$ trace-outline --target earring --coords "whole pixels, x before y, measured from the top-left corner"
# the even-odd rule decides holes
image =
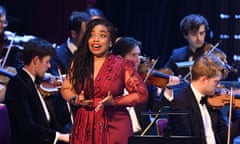
[[[112,47],[112,43],[111,44],[110,42],[109,47]]]

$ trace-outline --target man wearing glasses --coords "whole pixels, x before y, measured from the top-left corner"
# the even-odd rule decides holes
[[[4,30],[6,26],[7,28],[8,22],[6,16],[6,9],[2,6],[0,6],[0,44],[2,45],[0,45],[2,48],[5,44],[4,40],[5,42],[6,40],[6,35],[4,34]]]
[[[2,34],[4,30],[4,29],[8,24],[8,22],[6,18],[6,9],[2,6],[0,6],[0,33]]]

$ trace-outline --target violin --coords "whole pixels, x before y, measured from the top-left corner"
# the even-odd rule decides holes
[[[61,75],[60,78],[56,76],[54,76],[48,73],[46,73],[44,77],[44,79],[40,84],[39,83],[37,87],[39,91],[44,98],[48,96],[52,96],[51,95],[59,93],[60,87],[61,89],[62,80],[65,76],[66,75]]]
[[[152,71],[148,78],[145,82],[146,84],[150,85],[154,85],[160,88],[162,88],[166,87],[167,83],[168,85],[169,79],[169,75],[162,73],[157,70],[152,70]],[[148,73],[140,73],[140,75],[144,80],[145,78],[147,74]]]
[[[161,88],[165,87],[167,85],[169,77],[167,74],[161,73],[158,71],[153,69],[155,65],[157,62],[157,60],[150,60],[147,58],[145,58],[143,62],[140,65],[138,70],[140,75],[144,81],[145,84],[154,85]]]
[[[9,31],[4,31],[4,37],[6,38],[4,38],[6,42],[11,41],[13,41],[13,44],[21,46],[18,48],[22,49],[20,47],[22,46],[20,45],[27,42],[31,39],[36,38],[35,36],[31,35],[24,35],[26,34],[17,35],[16,33]]]
[[[139,73],[143,80],[144,80],[145,84],[152,85],[156,86],[160,88],[165,88],[169,82],[170,75],[171,76],[173,76],[173,71],[167,68],[162,68],[158,70],[152,68],[156,65],[157,60],[148,60],[139,65]]]
[[[240,109],[240,98],[235,96],[238,95],[239,95],[239,90],[234,90],[232,93],[232,97],[231,94],[230,90],[229,90],[225,88],[221,88],[220,90],[219,88],[214,96],[208,96],[207,99],[207,104],[212,107],[217,109],[222,108],[226,105],[229,105],[231,101],[231,97],[232,98],[232,102],[233,108],[238,109]]]
[[[8,49],[18,50],[22,50],[24,49],[24,45],[31,39],[35,38],[35,36],[29,35],[18,35],[15,33],[8,31],[4,31],[4,32],[0,37],[0,55],[3,56],[7,54],[5,53],[9,50]]]
[[[11,77],[15,76],[17,73],[17,72],[16,68],[10,66],[6,66],[8,67],[1,68],[0,77],[0,83],[6,85],[7,85]]]
[[[56,81],[52,83],[51,82],[43,81],[45,82],[41,82],[37,87],[39,91],[44,98],[48,96],[52,96],[51,95],[59,93],[59,89],[61,88],[61,85]]]

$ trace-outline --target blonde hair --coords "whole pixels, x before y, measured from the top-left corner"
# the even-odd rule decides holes
[[[202,76],[207,76],[209,78],[216,76],[219,71],[221,73],[223,78],[226,78],[228,71],[224,64],[222,60],[219,59],[219,58],[212,54],[208,54],[210,55],[205,55],[201,57],[197,60],[195,62],[192,67],[192,72],[191,70],[192,76],[192,80],[196,80],[200,78]]]

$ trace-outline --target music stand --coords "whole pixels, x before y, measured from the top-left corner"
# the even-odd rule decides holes
[[[142,112],[142,115],[155,115],[154,119],[153,120],[144,130],[141,135],[136,135],[129,137],[128,142],[128,144],[147,144],[145,143],[153,144],[157,144],[161,143],[168,144],[200,144],[200,138],[196,136],[191,136],[185,135],[187,136],[182,135],[182,136],[171,135],[171,131],[167,128],[164,132],[164,135],[162,136],[150,135],[145,135],[145,134],[155,123],[159,116],[166,116],[167,118],[170,116],[188,116],[188,113],[187,113],[183,111],[179,111],[169,112],[169,107],[163,107],[163,108],[158,111],[160,112]]]
[[[136,135],[134,136],[129,137],[128,142],[128,144],[161,144],[159,143],[166,144],[200,144],[200,142],[201,142],[199,137],[191,136],[172,136],[168,137],[152,136],[151,135],[143,136]]]
[[[168,116],[175,115],[188,115],[188,113],[181,111],[179,111],[169,112],[169,106],[165,106],[163,107],[158,111],[160,112],[143,112],[140,114],[145,115],[155,115],[153,119],[149,125],[145,128],[141,134],[141,136],[144,136],[152,127],[156,122],[157,119],[161,116],[165,116],[165,118],[168,118]],[[168,127],[164,132],[164,136],[168,136],[167,137],[170,135],[169,132]]]

